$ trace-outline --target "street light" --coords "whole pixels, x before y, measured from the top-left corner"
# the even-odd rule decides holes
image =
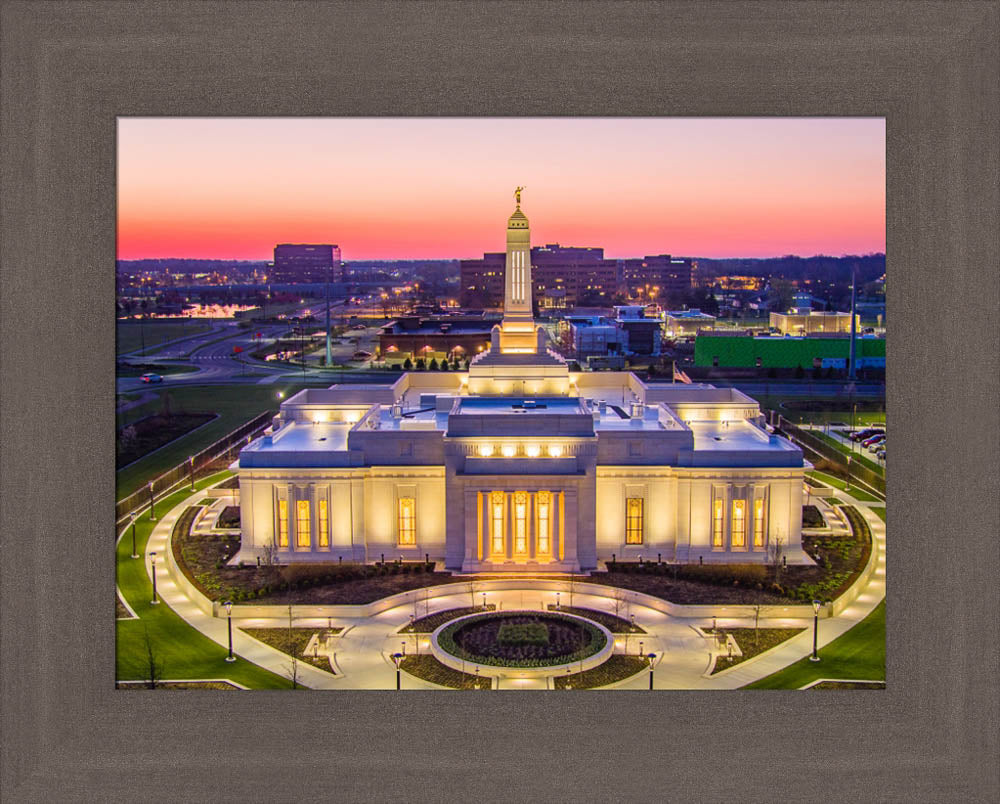
[[[139,559],[136,548],[136,513],[130,514],[131,520],[132,550],[131,559]]]
[[[482,595],[483,603],[483,610],[486,611],[487,609],[487,593],[483,591]]]
[[[561,593],[557,591],[556,594],[556,610],[560,610],[560,595]]]
[[[153,483],[151,480],[148,484],[148,488],[150,501],[150,520],[154,522],[156,518],[155,513],[155,498],[153,488]]]
[[[155,605],[159,603],[156,584],[156,551],[150,551],[151,563],[151,567],[152,587],[153,593],[151,603]]]
[[[228,635],[228,655],[225,660],[230,663],[236,661],[233,651],[232,623],[231,616],[232,602],[228,600],[223,603],[227,613]]]
[[[194,480],[194,456],[189,456],[189,463],[190,471],[189,469],[190,479],[190,486],[192,493],[195,489]]]
[[[643,655],[643,647],[644,643],[641,639],[639,642],[638,653],[638,655],[641,656]]]
[[[820,600],[813,600],[812,605],[814,612],[814,624],[813,647],[813,651],[810,660],[814,662],[820,661],[817,652],[818,626],[818,614],[821,604]]]
[[[648,661],[649,665],[649,690],[653,690],[654,686],[654,665],[656,654],[651,652],[646,657]]]
[[[391,655],[395,664],[396,670],[396,690],[401,690],[401,675],[400,664],[403,657],[401,653],[398,652]]]

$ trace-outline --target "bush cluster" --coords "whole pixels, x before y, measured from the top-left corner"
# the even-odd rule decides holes
[[[731,586],[745,588],[762,589],[768,578],[768,567],[760,564],[662,564],[651,562],[617,562],[608,564],[609,571],[630,574],[641,574],[667,576],[680,580],[692,581],[721,586]]]
[[[575,662],[592,655],[602,649],[606,643],[606,637],[600,629],[589,623],[556,614],[524,615],[485,614],[474,618],[458,621],[443,629],[438,637],[438,645],[449,654],[467,661],[484,665],[510,667],[542,667]],[[496,632],[504,621],[518,624],[522,622],[543,620],[548,628],[549,640],[547,646],[535,645],[500,646],[496,638]],[[491,619],[497,621],[496,629],[467,630],[477,623]],[[579,649],[581,625],[583,629],[584,645]]]

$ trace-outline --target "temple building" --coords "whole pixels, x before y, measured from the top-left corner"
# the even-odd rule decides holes
[[[305,389],[284,402],[269,431],[242,449],[237,464],[240,486],[242,548],[235,560],[252,561],[275,546],[282,563],[313,561],[435,560],[456,572],[575,572],[593,570],[610,559],[740,563],[772,561],[776,550],[790,563],[812,563],[800,548],[804,463],[801,449],[765,430],[758,403],[735,389],[695,384],[647,384],[630,372],[572,372],[562,357],[548,348],[544,329],[533,321],[529,221],[521,209],[519,187],[516,209],[507,221],[504,317],[491,331],[490,347],[472,359],[468,372],[407,372],[392,384],[334,385],[327,389]]]

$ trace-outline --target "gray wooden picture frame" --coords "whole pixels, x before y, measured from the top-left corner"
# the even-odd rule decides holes
[[[2,452],[2,797],[4,801],[202,801],[329,799],[349,801],[724,800],[996,801],[998,796],[998,381],[998,166],[1000,6],[995,2],[917,3],[493,3],[57,2],[2,3],[2,359],[0,441]],[[883,116],[887,119],[888,253],[890,336],[888,402],[895,431],[890,496],[888,689],[882,692],[826,693],[476,694],[448,693],[115,693],[112,593],[115,193],[115,129],[118,115],[397,115]]]

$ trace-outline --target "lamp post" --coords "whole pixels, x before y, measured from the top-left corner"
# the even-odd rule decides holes
[[[139,559],[136,548],[136,514],[132,512],[130,520],[132,540],[132,550],[131,559]]]
[[[810,660],[817,663],[820,659],[817,653],[818,625],[818,614],[821,604],[820,600],[813,600],[812,605],[814,612],[814,624],[813,647],[813,651]]]
[[[644,643],[641,639],[639,642],[638,655],[642,656],[643,654],[643,649]]]
[[[156,551],[150,551],[151,563],[151,567],[152,589],[153,593],[151,603],[155,605],[159,603],[156,584]]]
[[[392,658],[395,664],[396,670],[396,691],[401,690],[401,674],[400,665],[403,655],[399,652],[392,654]]]
[[[189,456],[189,465],[190,485],[190,489],[192,492],[195,490],[194,479],[194,456]]]
[[[561,593],[557,591],[556,594],[556,610],[560,610],[560,597]]]
[[[155,499],[153,487],[153,483],[151,480],[148,484],[149,497],[150,501],[150,520],[154,522],[156,518],[155,513]]]
[[[483,610],[486,611],[487,609],[487,593],[483,591],[482,595],[483,605]]]
[[[650,652],[646,657],[648,661],[649,665],[649,690],[653,690],[654,686],[654,664],[656,656],[655,653]]]
[[[228,635],[228,655],[225,660],[230,663],[236,661],[233,651],[232,624],[231,616],[232,602],[228,600],[224,602],[227,615]]]

